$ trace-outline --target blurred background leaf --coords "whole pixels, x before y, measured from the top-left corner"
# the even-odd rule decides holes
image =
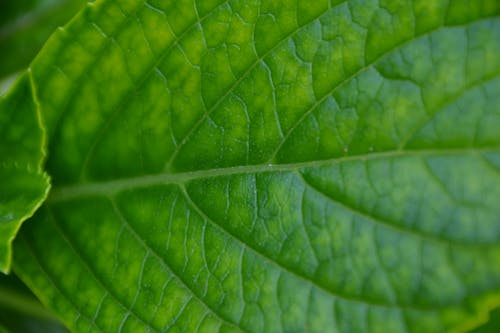
[[[65,24],[88,1],[82,0],[0,0],[0,79],[26,68],[50,35],[57,27]]]
[[[486,323],[479,327],[469,332],[472,333],[498,333],[500,330],[500,308],[495,308],[497,309],[492,310],[489,315],[489,319]]]
[[[49,311],[44,307],[24,284],[13,274],[7,276],[0,273],[0,333],[8,332],[11,333],[43,333],[47,332],[60,333],[68,332]]]

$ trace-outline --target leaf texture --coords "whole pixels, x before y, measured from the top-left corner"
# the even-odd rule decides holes
[[[32,97],[30,82],[27,74],[23,74],[17,82],[12,92],[6,96],[0,97],[0,132],[2,136],[0,143],[0,240],[0,272],[6,273],[10,272],[12,253],[12,242],[24,220],[31,216],[44,200],[49,190],[49,179],[42,169],[44,134],[41,127],[35,103]]]
[[[420,332],[463,331],[484,321],[487,310],[500,302],[500,172],[500,63],[500,4],[496,1],[153,1],[99,1],[83,10],[69,25],[55,33],[32,64],[32,79],[49,140],[47,168],[53,179],[54,190],[16,243],[15,270],[46,304],[57,312],[72,331],[135,332]]]

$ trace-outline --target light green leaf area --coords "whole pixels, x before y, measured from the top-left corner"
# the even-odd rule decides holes
[[[88,7],[66,27],[53,35],[31,67],[43,119],[49,138],[48,172],[53,176],[54,191],[16,242],[15,270],[40,298],[60,315],[72,331],[139,332],[435,332],[467,330],[486,320],[488,310],[500,304],[500,61],[500,1],[191,1],[100,1]]]
[[[29,77],[26,73],[20,77],[11,93],[0,98],[0,131],[2,138],[0,142],[0,272],[6,273],[10,270],[12,254],[11,245],[23,221],[30,217],[41,204],[46,197],[49,187],[49,179],[41,168],[43,153],[44,134],[41,128],[35,102],[33,100]]]
[[[46,40],[59,25],[63,25],[81,8],[86,1],[84,0],[21,0],[9,1],[0,1],[0,50],[0,78],[12,73],[26,68]]]

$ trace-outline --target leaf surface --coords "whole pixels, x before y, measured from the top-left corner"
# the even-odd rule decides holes
[[[485,320],[488,309],[500,303],[500,171],[500,65],[500,4],[496,1],[326,1],[304,2],[276,1],[131,1],[101,1],[89,6],[67,26],[53,35],[31,67],[40,107],[49,138],[48,172],[53,176],[54,191],[17,241],[15,268],[28,285],[76,331],[294,332],[423,332],[465,330]]]
[[[35,102],[32,98],[31,86],[27,73],[20,77],[11,93],[0,98],[0,132],[2,136],[0,143],[0,240],[0,272],[6,273],[10,270],[12,254],[11,245],[23,221],[30,217],[41,204],[46,197],[49,187],[49,179],[42,169],[44,134],[40,125]]]

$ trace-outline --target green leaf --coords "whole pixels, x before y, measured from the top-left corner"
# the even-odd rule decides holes
[[[500,304],[500,131],[500,3],[496,1],[202,1],[128,1],[101,1],[87,7],[69,25],[54,34],[31,66],[36,95],[49,138],[48,172],[53,176],[54,191],[16,241],[15,270],[44,302],[57,312],[72,331],[300,332],[414,332],[463,331],[483,322],[489,309]]]
[[[11,245],[23,221],[30,217],[41,204],[47,195],[49,187],[49,179],[42,169],[44,134],[40,126],[36,105],[32,97],[31,87],[28,75],[23,73],[10,94],[0,98],[0,132],[2,136],[0,143],[0,229],[0,272],[8,273],[10,269],[12,253]]]
[[[14,72],[26,68],[30,62],[53,31],[59,26],[66,23],[83,5],[87,1],[83,0],[17,0],[13,1],[0,1],[0,50],[0,77],[3,77]]]

